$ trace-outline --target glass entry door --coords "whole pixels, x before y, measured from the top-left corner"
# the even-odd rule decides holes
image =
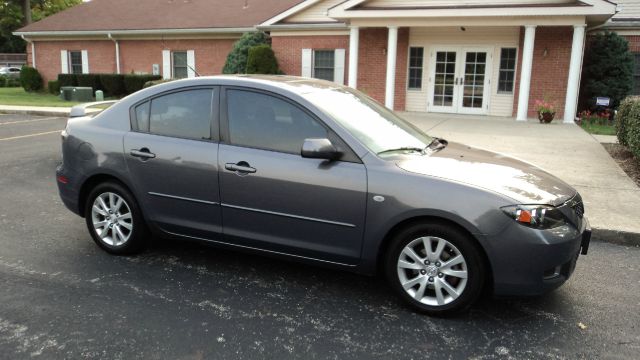
[[[487,49],[442,48],[433,50],[431,64],[432,75],[431,79],[429,112],[439,112],[473,114],[486,114],[488,109],[488,100],[490,84],[489,74],[491,55],[491,51]]]

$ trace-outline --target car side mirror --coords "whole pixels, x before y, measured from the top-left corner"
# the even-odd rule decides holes
[[[329,160],[336,160],[341,157],[342,153],[336,149],[329,139],[323,138],[310,138],[305,140],[302,146],[301,155],[304,158],[322,159]]]

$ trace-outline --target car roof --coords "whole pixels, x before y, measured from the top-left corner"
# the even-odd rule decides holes
[[[240,86],[251,84],[267,85],[289,91],[301,95],[323,90],[331,90],[343,88],[343,86],[330,81],[300,77],[283,75],[219,75],[217,76],[208,76],[188,79],[191,85],[198,85],[199,82],[205,83],[218,82],[225,85],[232,86],[236,84]]]

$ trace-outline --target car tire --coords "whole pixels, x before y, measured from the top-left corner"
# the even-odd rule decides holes
[[[85,208],[85,218],[87,227],[95,243],[109,253],[117,255],[125,255],[139,253],[145,249],[149,238],[149,234],[139,206],[131,192],[119,183],[110,181],[102,183],[93,188],[88,197]]]
[[[433,222],[416,224],[406,227],[394,236],[387,251],[384,266],[386,279],[395,293],[414,309],[422,313],[437,316],[445,316],[454,314],[470,307],[482,293],[486,276],[486,269],[479,245],[465,232],[448,223]],[[427,246],[431,246],[431,253],[427,255]]]

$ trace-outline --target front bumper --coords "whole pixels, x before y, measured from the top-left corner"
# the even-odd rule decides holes
[[[588,251],[591,237],[591,230],[587,218],[581,218],[579,229],[571,225],[567,225],[548,230],[538,230],[528,228],[515,223],[507,228],[504,232],[489,239],[492,246],[490,257],[493,271],[494,289],[495,294],[501,296],[531,296],[540,295],[553,290],[565,283],[572,275],[580,254],[586,255]]]

